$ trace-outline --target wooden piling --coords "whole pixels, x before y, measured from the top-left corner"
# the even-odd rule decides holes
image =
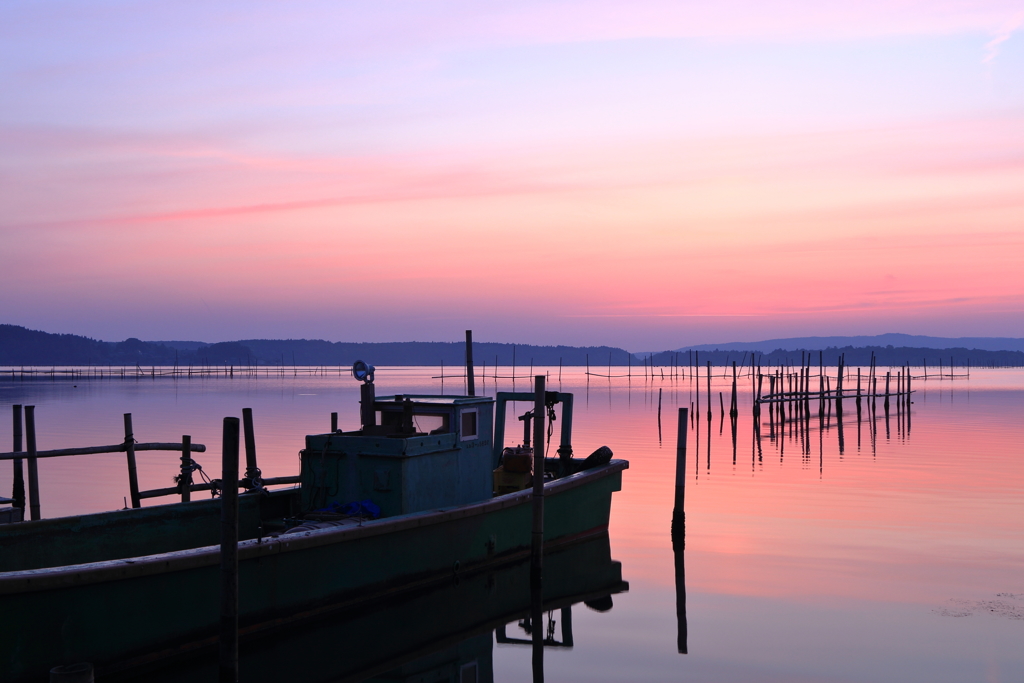
[[[475,383],[473,359],[472,346],[472,330],[465,330],[466,340],[465,344],[466,348],[466,369],[468,396],[475,396]]]
[[[685,579],[683,552],[685,548],[685,498],[687,422],[687,408],[680,408],[678,417],[675,489],[675,497],[671,527],[671,538],[674,552],[675,564],[676,593],[677,637],[677,651],[681,654],[686,654],[688,650],[687,641],[687,629]]]
[[[711,391],[711,381],[712,365],[710,360],[707,361],[707,401],[708,409],[707,416],[710,421],[712,414],[712,406],[711,402],[712,398]]]
[[[179,485],[181,497],[181,502],[189,502],[191,496],[192,474],[191,443],[191,435],[182,435],[182,449],[180,466]]]
[[[239,451],[239,419],[232,417],[225,417],[223,423],[221,488],[222,486],[220,568],[221,590],[219,653],[219,683],[237,683],[238,679],[238,489]]]
[[[244,475],[245,485],[246,489],[257,488],[261,486],[261,472],[258,467],[254,433],[253,417],[251,408],[243,408],[243,428],[246,459],[246,470]]]
[[[34,416],[34,406],[24,406],[25,431],[27,452],[28,486],[28,492],[30,515],[30,520],[40,520],[40,510],[39,489],[36,434]]]
[[[534,462],[532,496],[531,573],[536,580],[541,578],[543,566],[544,508],[544,475],[545,469],[544,454],[545,432],[545,377],[538,374],[535,378],[533,429]]]
[[[819,419],[824,418],[825,406],[824,380],[823,363],[823,352],[819,350]]]
[[[658,426],[659,440],[659,444],[661,440],[662,428],[661,416],[662,404],[662,388],[659,388],[658,406],[657,415]]]
[[[685,489],[686,452],[688,429],[688,410],[684,408],[678,408],[676,464],[675,479],[675,496],[671,532],[674,539],[684,533],[685,518],[684,513]]]
[[[22,458],[15,458],[13,462],[13,479],[12,492],[13,506],[21,509],[22,519],[24,519],[24,511],[26,506],[25,495],[24,466]],[[12,452],[19,453],[22,449],[22,405],[13,405],[13,447]]]
[[[734,417],[738,415],[737,377],[737,369],[736,362],[733,360],[732,369],[733,373],[732,390],[730,416]]]
[[[132,413],[124,413],[124,420],[125,448],[129,479],[130,500],[133,508],[137,508],[141,507],[141,501],[139,495],[139,489],[135,450],[135,441],[133,433]]]

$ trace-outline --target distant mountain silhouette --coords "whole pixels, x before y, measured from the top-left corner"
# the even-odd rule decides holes
[[[838,336],[785,338],[751,342],[735,342],[686,346],[675,350],[682,351],[694,350],[701,351],[752,351],[769,352],[778,349],[791,349],[822,350],[827,348],[852,347],[884,347],[888,346],[935,349],[975,349],[989,351],[1024,351],[1024,338],[976,337],[949,338],[895,333],[888,333],[874,336]]]
[[[741,368],[750,364],[765,366],[798,365],[806,358],[812,366],[817,366],[820,362],[827,366],[836,366],[841,355],[845,356],[845,363],[849,366],[868,366],[873,353],[878,366],[900,366],[907,364],[917,367],[924,365],[936,369],[940,364],[948,368],[951,363],[959,367],[969,365],[973,367],[1024,367],[1024,351],[991,351],[959,347],[938,349],[917,347],[898,347],[888,346],[831,347],[824,349],[777,349],[763,353],[759,351],[717,349],[708,351],[699,349],[661,352],[652,355],[654,365],[670,366],[676,363],[685,366],[695,362],[703,367],[709,361],[716,367],[727,366],[734,362]]]
[[[158,343],[131,338],[121,342],[107,342],[70,334],[52,334],[12,325],[0,325],[0,365],[7,366],[34,365],[175,365],[202,365],[245,364],[255,357],[249,349],[237,342],[229,342],[205,345],[194,351],[183,351]]]
[[[356,360],[363,360],[374,365],[459,366],[465,364],[465,342],[391,342],[369,343],[333,342],[321,340],[250,340],[240,341],[258,356],[262,364],[281,365],[349,365]],[[587,347],[519,345],[505,343],[473,342],[474,361],[476,366],[513,365],[513,360],[518,367],[541,366],[573,365],[584,366],[589,362],[594,367],[607,366],[610,358],[612,365],[627,365],[629,353],[623,349],[604,346]]]
[[[176,361],[179,366],[194,365],[319,365],[348,366],[358,359],[380,366],[393,365],[462,366],[465,361],[465,343],[425,342],[353,343],[303,339],[279,340],[247,340],[209,344],[191,341],[148,342],[133,338],[120,342],[107,342],[70,334],[53,334],[11,325],[0,325],[0,366],[38,365],[173,365]],[[570,365],[620,366],[630,363],[628,352],[623,349],[604,346],[586,347],[521,345],[499,343],[477,342],[473,346],[476,366],[511,365],[514,361],[518,367]]]
[[[135,366],[172,365],[186,366],[265,365],[348,366],[357,359],[379,366],[462,366],[466,360],[464,342],[398,342],[360,343],[302,339],[280,340],[255,339],[209,344],[191,341],[145,342],[133,337],[121,342],[107,342],[70,334],[53,334],[11,325],[0,325],[0,366],[105,365]],[[645,362],[664,367],[710,361],[717,367],[736,362],[739,367],[754,362],[764,365],[799,364],[801,356],[810,358],[813,365],[820,361],[834,366],[842,353],[848,365],[867,365],[873,352],[880,366],[927,363],[931,367],[950,364],[980,366],[1024,366],[1024,353],[1020,350],[990,350],[962,345],[938,348],[873,344],[821,346],[826,340],[925,339],[908,335],[880,335],[876,337],[813,337],[729,345],[704,345],[688,349],[631,355],[623,349],[605,346],[581,347],[475,342],[473,348],[476,367],[510,366],[514,362],[520,369],[535,366],[588,366],[597,374],[610,365],[620,367],[630,364],[637,366],[634,372],[642,375]],[[802,347],[791,344],[811,340]],[[985,338],[973,338],[977,341],[994,342]]]

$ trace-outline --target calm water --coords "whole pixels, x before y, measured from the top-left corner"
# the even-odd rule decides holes
[[[610,549],[629,587],[606,613],[578,607],[572,612],[573,647],[549,649],[544,662],[548,681],[1021,681],[1024,671],[1024,371],[975,369],[970,380],[918,382],[910,423],[893,410],[887,424],[880,403],[876,419],[858,421],[853,401],[846,401],[841,453],[836,415],[822,431],[815,412],[809,433],[770,434],[764,418],[760,444],[752,433],[749,380],[740,383],[740,417],[734,439],[728,418],[719,419],[718,391],[729,392],[729,382],[716,377],[709,439],[705,383],[700,382],[701,417],[689,430],[685,561],[688,655],[677,653],[675,558],[669,534],[674,490],[676,409],[697,400],[698,386],[689,380],[591,379],[575,369],[562,372],[561,389],[576,393],[574,449],[581,456],[604,444],[632,463],[613,502]],[[265,476],[296,474],[304,434],[327,431],[330,411],[339,411],[341,428],[357,428],[358,385],[335,375],[213,379],[0,382],[0,407],[7,416],[13,403],[36,404],[39,449],[116,443],[123,439],[121,413],[133,412],[136,436],[140,441],[172,441],[187,433],[211,451],[195,458],[212,472],[218,468],[220,419],[253,407],[260,464]],[[44,517],[121,508],[128,488],[123,454],[40,461],[41,500]],[[382,369],[377,371],[378,392],[439,392],[437,369]],[[530,679],[531,659],[528,647],[497,643],[490,650],[495,681]],[[140,453],[140,481],[143,489],[171,486],[176,454]],[[10,466],[0,470],[0,493],[11,491]],[[10,417],[0,422],[0,443],[11,444]],[[445,379],[446,393],[462,391],[461,381]],[[658,389],[662,391],[662,440],[658,426]],[[550,384],[559,387],[558,369],[550,369]],[[493,395],[495,382],[488,379],[483,389]]]

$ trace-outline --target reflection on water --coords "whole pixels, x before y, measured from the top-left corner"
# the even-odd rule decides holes
[[[545,556],[543,595],[532,588],[529,560],[457,575],[443,586],[411,592],[372,603],[338,605],[326,618],[244,640],[240,649],[239,678],[248,683],[291,681],[451,681],[455,683],[489,682],[495,680],[493,648],[515,649],[517,656],[529,658],[535,642],[545,649],[573,649],[573,611],[611,612],[615,596],[628,590],[619,562],[612,560],[607,534],[550,553]],[[140,671],[108,673],[104,678],[111,681],[197,682],[218,680],[217,655],[215,650]],[[539,609],[539,619],[533,612],[534,603]]]
[[[415,638],[450,632],[459,600],[438,600],[432,618],[367,622],[369,630],[427,656],[476,638],[487,640],[495,681],[531,680],[532,647],[498,640],[496,632],[511,640],[549,639],[548,611],[554,619],[553,641],[565,644],[567,627],[573,647],[544,647],[544,673],[548,681],[784,680],[1024,680],[1024,619],[1019,618],[1024,592],[1024,371],[973,369],[971,379],[914,381],[912,404],[845,398],[842,407],[792,404],[753,420],[754,378],[740,376],[737,415],[730,415],[731,372],[687,376],[590,378],[576,370],[552,368],[549,383],[577,394],[573,448],[584,455],[605,444],[632,463],[613,502],[609,543],[630,581],[630,592],[614,596],[614,610],[604,614],[575,601],[568,622],[545,580],[543,617],[530,615],[528,572],[515,581],[516,605],[453,642],[424,642]],[[113,443],[123,439],[121,413],[133,412],[137,439],[169,442],[186,433],[212,449],[195,459],[215,471],[221,419],[252,406],[264,476],[295,475],[303,435],[327,430],[331,412],[338,411],[341,428],[355,427],[359,386],[346,377],[269,378],[60,383],[0,382],[0,416],[9,414],[12,403],[35,404],[41,449]],[[123,454],[39,464],[43,517],[120,508],[128,487]],[[283,681],[312,655],[348,659],[373,656],[367,634],[330,625],[286,646],[260,644],[259,668]],[[688,408],[685,484],[685,546],[670,534],[676,497],[676,409]],[[438,392],[435,369],[382,369],[376,374],[379,390]],[[176,470],[173,454],[139,454],[140,487],[168,487]],[[487,394],[512,389],[506,368],[477,383]],[[494,605],[482,577],[463,577],[457,591],[477,585],[482,605]],[[0,464],[0,495],[11,492],[11,468]],[[0,420],[1,443],[11,444],[10,420]],[[385,675],[373,660],[364,664],[365,677]],[[497,587],[514,583],[497,577]]]

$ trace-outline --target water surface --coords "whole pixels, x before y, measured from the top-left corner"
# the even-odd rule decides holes
[[[731,378],[714,377],[710,427],[705,383],[684,378],[590,378],[575,369],[544,368],[551,386],[575,393],[574,451],[581,456],[604,444],[632,463],[612,504],[610,550],[630,588],[604,613],[578,606],[573,613],[574,647],[549,649],[544,662],[548,681],[1018,681],[1024,679],[1024,389],[1024,371],[974,369],[970,380],[917,381],[910,420],[893,405],[887,421],[880,401],[874,417],[865,405],[859,421],[853,400],[844,402],[842,433],[834,411],[822,427],[814,404],[808,432],[791,425],[772,434],[763,415],[759,442],[752,429],[751,380],[741,377],[736,432],[718,407],[720,390],[728,407]],[[196,459],[217,476],[221,419],[253,407],[260,464],[265,476],[295,475],[304,434],[327,431],[332,410],[339,412],[342,429],[358,427],[358,384],[336,369],[323,374],[221,378],[0,382],[0,408],[9,416],[11,403],[36,404],[39,449],[118,443],[123,439],[122,413],[131,412],[139,441],[172,441],[187,433],[210,450]],[[39,461],[42,514],[47,517],[121,508],[128,489],[123,454]],[[677,408],[698,408],[697,419],[687,426],[685,573],[687,654],[677,652],[676,573],[670,530],[674,494]],[[381,368],[376,374],[378,393],[440,392],[435,368]],[[493,644],[494,681],[529,680],[531,664],[529,647]],[[170,487],[178,456],[172,453],[139,453],[141,488]],[[510,379],[494,380],[491,368],[482,391],[512,390]],[[11,491],[11,466],[0,466],[0,493]],[[0,443],[11,444],[10,417],[0,422]],[[445,378],[446,393],[461,392],[463,380]],[[512,422],[506,439],[519,436]],[[525,378],[515,388],[530,389]]]

